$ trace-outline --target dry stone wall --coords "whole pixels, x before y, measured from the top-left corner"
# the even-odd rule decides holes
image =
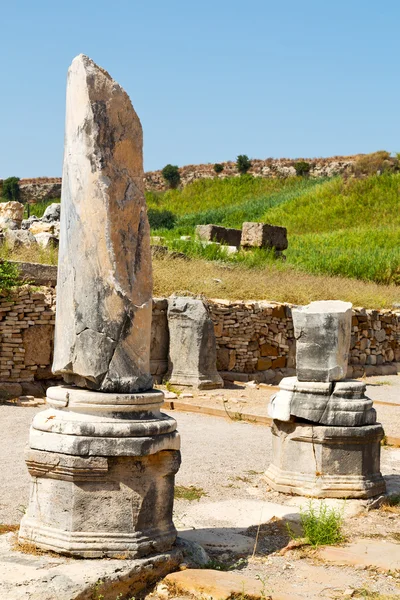
[[[214,325],[217,349],[217,367],[226,377],[252,379],[270,382],[279,374],[289,374],[295,367],[295,345],[291,306],[286,304],[250,301],[211,300],[208,305]],[[50,378],[53,353],[56,293],[54,287],[43,287],[38,290],[24,286],[11,295],[0,297],[0,381],[14,383],[28,382]],[[348,376],[360,377],[364,374],[389,374],[396,371],[396,363],[400,363],[400,311],[353,309],[350,365]],[[169,339],[166,299],[153,299],[153,326],[151,348],[151,372],[159,382],[167,371]]]
[[[295,164],[299,161],[304,160],[311,164],[310,177],[330,177],[348,172],[355,159],[360,155],[354,156],[304,159],[275,159],[271,158],[263,159],[252,159],[252,164],[249,173],[256,177],[275,178],[291,177],[296,175]],[[26,202],[36,202],[60,197],[62,179],[58,177],[40,177],[42,178],[21,179],[19,183],[21,192],[21,201]],[[179,168],[182,186],[184,186],[198,179],[207,179],[216,177],[222,178],[239,176],[235,161],[222,162],[224,169],[217,177],[213,164],[187,165]],[[144,177],[145,190],[163,191],[167,187],[160,170],[145,172]],[[2,180],[0,180],[0,197],[2,189]]]

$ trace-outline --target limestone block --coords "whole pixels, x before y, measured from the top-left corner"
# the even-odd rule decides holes
[[[53,234],[54,232],[54,224],[50,222],[34,221],[30,224],[29,228],[30,232],[34,235],[39,234],[44,232]]]
[[[6,228],[8,226],[13,223],[15,223],[16,227],[20,229],[23,218],[24,208],[22,203],[15,201],[11,201],[7,202],[0,202],[0,229]]]
[[[60,220],[61,208],[61,204],[59,203],[53,203],[47,207],[44,213],[42,218],[42,222],[51,222],[58,221]]]
[[[28,247],[26,248],[37,246],[37,242],[34,236],[30,231],[21,229],[13,230],[8,229],[1,234],[1,241],[6,242],[11,251],[23,247]]]
[[[172,384],[193,386],[202,389],[209,389],[223,387],[223,381],[216,369],[216,344],[213,323],[202,300],[188,297],[170,297],[168,301],[168,321],[170,336],[170,343],[169,356],[171,367],[170,380]]]
[[[346,302],[336,301],[316,301],[306,306],[292,309],[294,328],[294,333],[296,340],[296,361],[297,377],[299,381],[319,381],[323,382],[338,381],[346,377],[348,359],[350,350],[352,305]]]
[[[363,382],[348,380],[337,382],[301,382],[295,377],[285,377],[280,383],[280,389],[274,398],[269,414],[274,418],[285,421],[289,421],[288,412],[291,417],[297,417],[318,424],[334,426],[351,427],[372,424],[376,423],[376,412],[372,405],[372,400],[365,395],[366,386]],[[284,413],[278,412],[278,407],[284,407]]]
[[[109,392],[132,392],[151,389],[152,385],[150,370],[150,349],[152,294],[152,280],[149,227],[144,196],[141,124],[125,91],[105,71],[83,54],[73,60],[68,73],[59,260],[58,269],[58,290],[53,371],[62,373],[68,383]]]
[[[168,301],[164,298],[161,299],[153,298],[153,305],[151,331],[151,342],[150,361],[151,373],[160,383],[168,368],[169,334],[167,317]]]
[[[385,492],[385,482],[380,472],[380,444],[384,434],[382,426],[377,424],[360,427],[329,427],[303,423],[274,421],[272,427],[273,460],[266,473],[266,478],[271,488],[279,492],[324,498],[368,498]]]
[[[53,342],[54,332],[54,326],[50,325],[37,325],[26,328],[23,332],[22,337],[23,342],[22,343],[25,351],[24,360],[24,364],[28,366],[37,365],[50,365],[52,361]]]
[[[280,251],[287,249],[288,245],[287,236],[287,229],[283,227],[262,223],[244,222],[242,227],[241,242],[241,246],[246,247],[271,248]]]
[[[55,248],[59,246],[59,242],[58,238],[54,235],[50,233],[46,232],[41,232],[43,233],[38,233],[34,236],[37,242],[41,247],[46,248]]]
[[[123,554],[127,558],[137,558],[170,549],[176,538],[176,532],[172,519],[174,488],[174,477],[180,465],[180,451],[163,451],[147,456],[122,456],[116,457],[94,456],[86,457],[70,456],[66,454],[29,449],[26,455],[26,461],[33,482],[28,508],[21,522],[19,540],[34,543],[37,547],[86,558],[111,557]]]
[[[217,242],[232,247],[239,248],[241,241],[241,230],[209,224],[207,225],[198,225],[195,229],[196,235],[201,239],[206,241]],[[233,253],[232,249],[229,253]]]

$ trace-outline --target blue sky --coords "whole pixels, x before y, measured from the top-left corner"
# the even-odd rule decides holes
[[[243,153],[255,158],[280,157],[314,157],[382,150],[400,151],[399,98],[400,94],[399,47],[400,2],[396,0],[306,0],[300,1],[240,0],[80,0],[56,1],[38,0],[3,0],[1,10],[0,58],[2,89],[0,96],[0,177],[17,176],[28,177],[61,175],[63,146],[66,72],[73,57],[82,51],[106,69],[128,92],[144,127],[144,157],[146,170],[158,169],[169,163],[181,165],[230,160]]]

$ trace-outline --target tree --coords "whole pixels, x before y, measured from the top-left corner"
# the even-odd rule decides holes
[[[180,182],[180,175],[178,167],[170,164],[167,164],[162,170],[162,175],[164,179],[168,184],[170,188],[174,189],[177,188]]]
[[[19,178],[17,177],[9,177],[3,181],[3,187],[2,196],[6,199],[10,201],[19,201],[20,197]]]
[[[221,173],[224,169],[224,166],[222,164],[218,163],[216,163],[213,168],[214,168],[215,173],[217,174]]]
[[[311,167],[310,163],[309,163],[305,161],[301,160],[296,162],[294,166],[296,171],[296,175],[299,176],[306,176],[309,174]]]
[[[240,155],[237,157],[236,164],[237,168],[240,174],[243,175],[247,173],[251,166],[251,162],[248,157],[247,155]]]

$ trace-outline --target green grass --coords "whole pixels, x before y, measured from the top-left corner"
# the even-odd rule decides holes
[[[343,541],[344,537],[342,533],[343,511],[328,507],[325,501],[321,501],[317,506],[310,500],[306,509],[301,509],[300,512],[301,525],[303,529],[304,535],[307,541],[311,546],[316,547],[323,545],[334,545]]]
[[[189,501],[193,501],[195,500],[199,501],[201,497],[207,495],[205,491],[201,488],[193,486],[182,486],[176,485],[174,491],[174,499],[184,499]]]
[[[181,190],[173,190],[163,193],[147,193],[147,201],[154,216],[167,215],[165,223],[169,228],[152,229],[152,234],[163,236],[170,249],[184,253],[191,257],[224,263],[241,264],[250,268],[260,268],[270,265],[273,258],[268,251],[242,252],[229,256],[224,248],[204,245],[195,240],[194,229],[197,224],[211,223],[240,228],[244,221],[258,221],[284,226],[288,229],[289,248],[285,253],[287,258],[286,265],[307,273],[342,277],[385,284],[400,285],[400,174],[372,175],[363,179],[345,179],[338,177],[328,180],[297,178],[271,180],[245,176],[236,178],[200,180],[188,185]],[[193,240],[186,242],[179,239],[181,235],[191,235]],[[163,220],[157,219],[155,223],[162,224]]]
[[[51,199],[33,204],[29,205],[29,212],[30,216],[34,215],[41,219],[45,211],[48,206],[54,203],[59,203],[61,199],[57,198],[55,199]],[[24,218],[28,218],[28,207],[25,203],[24,214]]]

